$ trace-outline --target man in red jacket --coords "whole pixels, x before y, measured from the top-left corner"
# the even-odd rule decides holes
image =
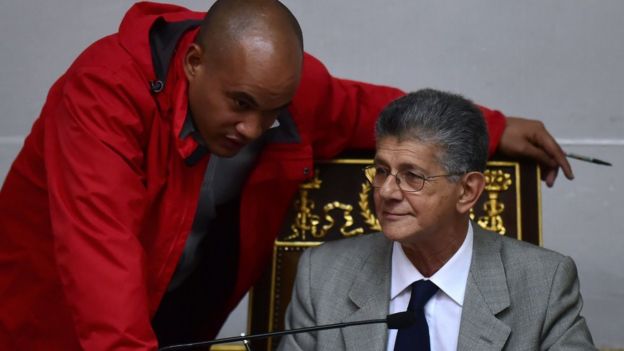
[[[41,113],[6,178],[0,194],[0,350],[155,350],[158,345],[213,337],[233,307],[260,275],[270,256],[273,240],[298,185],[310,177],[314,159],[330,158],[346,149],[373,149],[373,124],[380,109],[404,93],[398,89],[333,78],[319,61],[303,52],[301,31],[293,15],[277,1],[218,1],[205,16],[176,6],[141,2],[129,9],[117,33],[101,39],[84,51],[51,89]],[[570,179],[572,172],[559,146],[539,122],[505,117],[498,112],[483,108],[493,148],[510,155],[535,157],[544,165],[547,183],[552,185],[559,165]]]

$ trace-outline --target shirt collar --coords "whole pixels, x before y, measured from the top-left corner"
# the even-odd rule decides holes
[[[469,222],[467,234],[461,246],[449,260],[433,275],[429,279],[434,283],[447,295],[460,306],[463,306],[466,284],[472,256],[473,238],[473,231],[471,223]],[[406,256],[401,246],[398,242],[394,242],[392,256],[391,289],[390,296],[391,300],[395,298],[406,289],[414,282],[425,278],[416,268]]]
[[[205,144],[204,140],[197,128],[191,114],[190,107],[189,107],[181,130],[179,136],[181,140],[191,135],[195,141],[200,145],[204,146]]]

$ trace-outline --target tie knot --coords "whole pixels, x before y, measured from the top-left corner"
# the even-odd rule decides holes
[[[411,296],[408,309],[413,310],[422,309],[431,297],[437,292],[438,288],[434,283],[429,280],[420,280],[412,283],[412,289]]]

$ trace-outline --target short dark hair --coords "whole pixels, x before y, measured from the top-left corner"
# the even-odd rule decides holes
[[[438,160],[447,173],[463,173],[473,171],[483,172],[486,166],[488,151],[488,134],[484,119],[478,107],[469,100],[457,94],[430,89],[424,89],[409,94],[398,99],[387,106],[381,113],[376,125],[376,137],[378,141],[386,137],[395,137],[402,141],[409,140],[433,144],[439,147],[443,151]]]

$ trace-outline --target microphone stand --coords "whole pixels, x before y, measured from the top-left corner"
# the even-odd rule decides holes
[[[231,337],[206,341],[183,344],[171,345],[159,349],[159,351],[170,351],[189,350],[197,348],[216,344],[256,340],[275,336],[279,336],[330,329],[370,324],[387,323],[390,329],[396,329],[408,326],[415,322],[415,318],[412,313],[404,312],[400,312],[390,315],[386,318],[358,321],[347,322],[301,328],[274,332],[270,332],[245,336]]]

